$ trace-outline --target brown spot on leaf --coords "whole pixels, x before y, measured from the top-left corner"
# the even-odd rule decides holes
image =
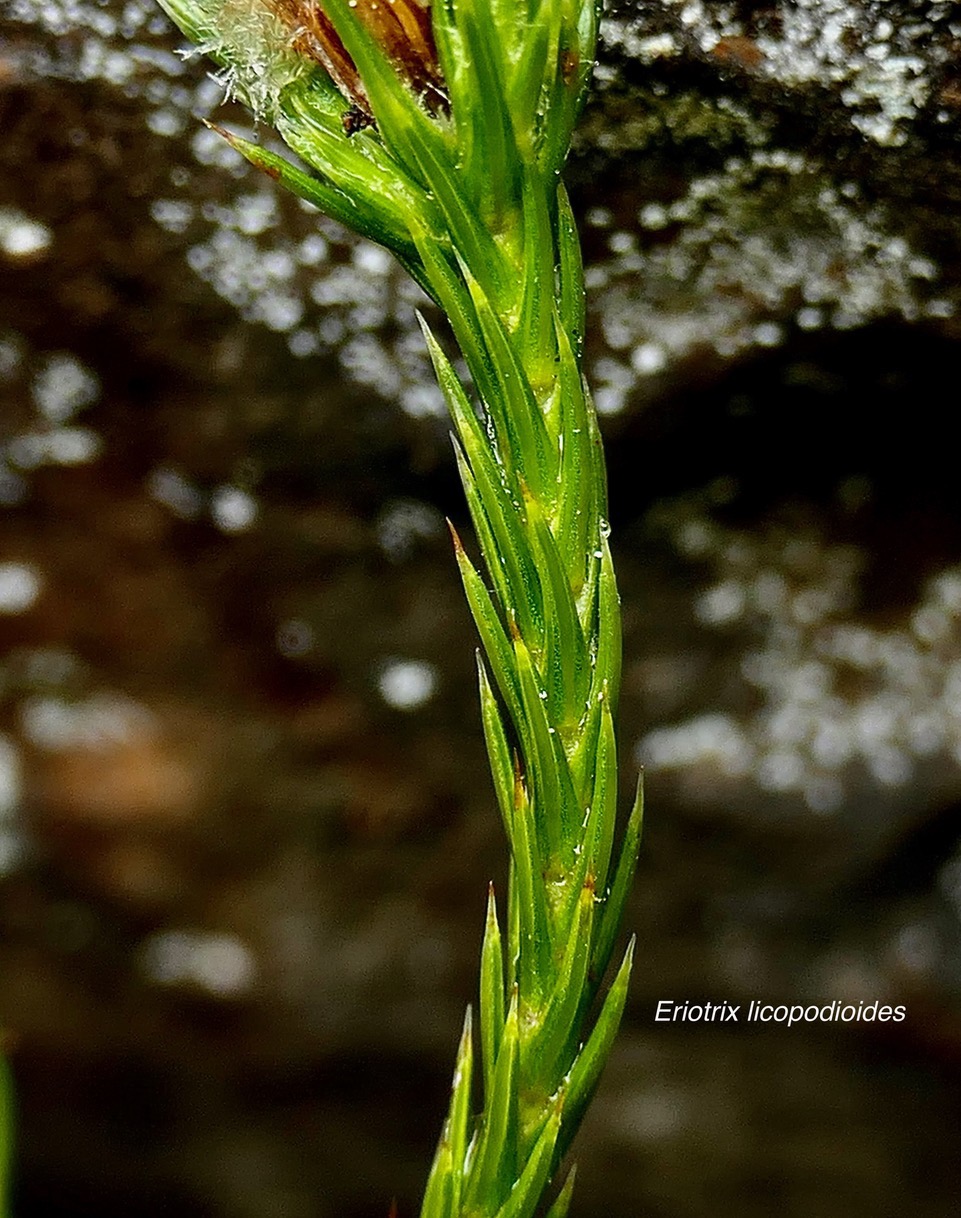
[[[560,58],[560,69],[562,80],[565,85],[570,85],[576,74],[580,63],[580,59],[577,51],[566,47],[561,53]]]

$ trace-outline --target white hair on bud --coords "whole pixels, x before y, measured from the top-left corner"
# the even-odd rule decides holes
[[[210,34],[186,55],[209,55],[222,66],[216,78],[229,98],[238,100],[247,105],[258,119],[273,120],[281,91],[313,66],[293,48],[294,35],[267,0],[221,0],[210,5],[207,12]]]

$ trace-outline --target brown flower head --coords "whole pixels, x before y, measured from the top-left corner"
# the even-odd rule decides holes
[[[351,6],[405,80],[431,113],[446,112],[448,104],[431,24],[429,0],[357,0]],[[344,96],[356,110],[347,130],[355,130],[373,121],[370,103],[358,70],[319,0],[271,0],[276,15],[290,31],[293,48],[322,66]],[[367,120],[358,122],[357,110]]]

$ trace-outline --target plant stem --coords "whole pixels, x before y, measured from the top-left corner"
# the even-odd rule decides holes
[[[454,534],[457,563],[486,657],[479,660],[481,711],[494,785],[512,855],[504,928],[491,891],[481,960],[480,1029],[482,1111],[473,1116],[474,1046],[470,1011],[462,1034],[449,1112],[426,1190],[421,1218],[525,1218],[533,1214],[573,1136],[608,1054],[625,1002],[633,948],[629,948],[593,1024],[588,1019],[611,956],[637,855],[642,807],[638,798],[614,863],[617,779],[614,721],[621,665],[619,604],[608,539],[605,469],[596,416],[583,376],[584,284],[576,227],[559,177],[593,63],[597,16],[593,0],[437,0],[427,27],[419,0],[323,0],[320,13],[311,0],[160,0],[188,35],[223,64],[228,87],[270,121],[308,168],[224,132],[246,158],[299,195],[390,249],[445,313],[471,376],[473,400],[427,325],[424,334],[456,429],[455,452],[489,587]],[[550,1213],[561,1218],[571,1198],[566,1185]]]
[[[618,795],[613,721],[620,675],[619,605],[609,547],[603,457],[596,416],[580,370],[584,286],[577,240],[566,193],[523,167],[517,178],[510,272],[500,278],[446,266],[429,283],[446,310],[484,407],[478,415],[435,338],[426,336],[457,430],[457,463],[492,590],[488,589],[455,534],[455,546],[465,591],[487,655],[480,663],[481,709],[494,783],[511,849],[505,960],[492,892],[482,953],[480,1004],[484,1108],[469,1139],[457,1121],[471,1055],[462,1041],[448,1121],[435,1160],[421,1216],[529,1214],[568,1144],[595,1085],[623,1008],[631,954],[629,950],[584,1050],[580,1049],[583,1025],[610,957],[636,853],[641,805],[635,807],[613,891],[608,884]]]
[[[7,1218],[9,1199],[9,1178],[13,1149],[14,1127],[14,1107],[12,1078],[6,1061],[0,1056],[0,1218]]]

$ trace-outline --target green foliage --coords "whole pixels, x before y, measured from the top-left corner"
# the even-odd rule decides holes
[[[12,1080],[9,1069],[4,1059],[0,1056],[0,1218],[7,1218],[9,1202],[9,1181],[14,1131],[14,1109]]]
[[[392,250],[444,311],[469,370],[476,400],[460,381],[441,344],[425,326],[425,337],[456,431],[455,454],[487,579],[454,534],[457,562],[487,661],[479,659],[481,714],[497,800],[512,853],[504,928],[491,890],[480,967],[479,1069],[469,1011],[458,1051],[450,1108],[426,1189],[421,1218],[526,1218],[534,1213],[575,1132],[610,1050],[626,1000],[633,943],[591,1022],[632,879],[642,821],[639,795],[616,858],[617,770],[614,721],[620,678],[620,608],[608,542],[605,469],[595,413],[582,373],[584,286],[577,232],[559,175],[592,66],[596,34],[594,0],[442,0],[433,7],[433,33],[450,109],[430,110],[411,86],[403,55],[383,49],[373,0],[323,0],[324,8],[359,72],[375,124],[349,136],[342,121],[347,104],[314,61],[290,64],[296,29],[275,43],[275,26],[291,7],[254,0],[269,16],[242,22],[243,46],[235,39],[239,0],[161,0],[181,26],[227,67],[233,90],[259,107],[307,168],[234,136],[226,136],[250,161],[299,195]],[[558,1218],[568,1211],[573,1172],[549,1211]]]

